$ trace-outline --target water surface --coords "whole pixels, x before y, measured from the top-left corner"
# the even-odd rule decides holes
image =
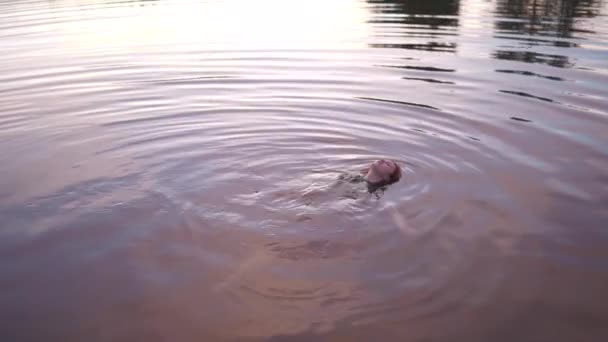
[[[0,1],[0,224],[0,336],[3,341],[256,341],[268,340],[395,341],[608,341],[608,308],[604,299],[608,280],[608,6],[602,1],[449,0],[421,1],[138,0],[130,1],[67,0]],[[364,185],[340,181],[380,156],[400,162],[405,177],[384,191],[369,195]]]

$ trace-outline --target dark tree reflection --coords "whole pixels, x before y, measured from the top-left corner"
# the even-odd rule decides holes
[[[373,11],[377,14],[371,23],[390,24],[399,24],[401,28],[400,32],[401,38],[407,38],[407,41],[395,41],[371,44],[372,47],[400,48],[414,50],[421,50],[443,52],[455,52],[457,44],[450,38],[457,34],[454,30],[459,24],[458,16],[459,14],[460,0],[442,0],[420,1],[396,0],[368,0],[373,7]],[[425,41],[419,41],[411,42],[412,38]]]
[[[431,27],[448,26],[457,26],[458,22],[459,6],[460,0],[434,0],[428,1],[394,0],[372,0],[368,3],[379,5],[374,9],[380,13],[389,14],[405,14],[401,22],[414,25],[427,25]],[[453,16],[451,19],[444,16]]]
[[[496,9],[497,19],[495,23],[496,38],[507,39],[517,42],[519,46],[527,49],[539,46],[548,46],[562,48],[574,48],[578,47],[576,40],[578,34],[594,32],[582,26],[577,19],[594,17],[600,14],[601,1],[597,0],[498,0]],[[554,54],[545,54],[532,51],[510,50],[498,50],[493,53],[493,58],[533,63],[539,63],[559,67],[571,67],[573,64],[566,55]]]

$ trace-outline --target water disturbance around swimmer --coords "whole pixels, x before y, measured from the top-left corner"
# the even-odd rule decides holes
[[[440,0],[418,1],[388,0],[131,0],[127,1],[5,0],[0,2],[0,271],[0,336],[2,341],[378,341],[552,341],[608,341],[608,308],[602,300],[608,287],[608,141],[608,40],[607,2],[598,0]]]

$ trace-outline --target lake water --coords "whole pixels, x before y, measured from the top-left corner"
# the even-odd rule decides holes
[[[4,341],[426,341],[608,341],[608,3],[603,1],[449,0],[426,1],[288,0],[158,0],[110,1],[88,0],[2,0],[0,6],[0,340]],[[363,185],[343,181],[377,158],[394,158],[403,168],[403,180],[371,195]]]

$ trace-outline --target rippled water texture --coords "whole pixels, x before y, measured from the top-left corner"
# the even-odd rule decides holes
[[[80,0],[5,0],[0,2],[0,335],[1,341],[311,341],[608,341],[608,4],[602,1],[450,0],[425,1],[287,0],[152,0],[118,1]],[[378,157],[396,159],[403,168],[403,180],[373,194],[368,193],[365,184],[348,182],[370,162]]]

